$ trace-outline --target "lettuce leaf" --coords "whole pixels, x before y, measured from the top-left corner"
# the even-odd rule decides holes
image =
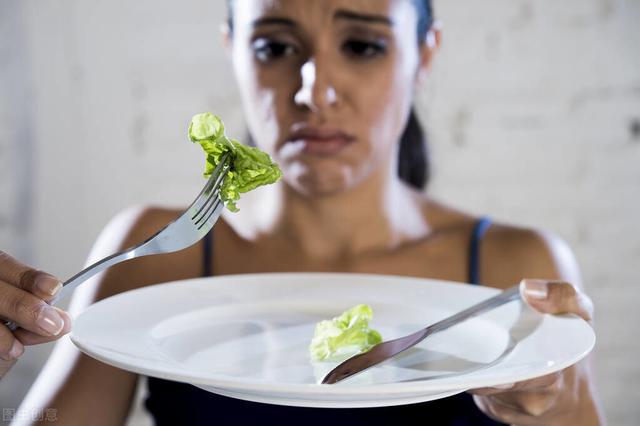
[[[276,182],[282,175],[281,170],[268,154],[254,147],[247,146],[226,137],[223,123],[219,117],[209,112],[194,115],[189,126],[189,136],[192,141],[200,144],[206,153],[206,168],[203,177],[208,178],[220,161],[221,156],[229,151],[232,156],[231,164],[220,190],[220,197],[230,211],[238,211],[236,203],[240,198],[240,194],[250,191],[260,186]]]
[[[315,332],[308,350],[313,361],[341,361],[351,356],[368,351],[374,346],[382,341],[381,335],[369,327],[369,322],[373,315],[372,309],[367,305],[361,304],[351,308],[339,316],[332,319],[319,322],[315,328]]]

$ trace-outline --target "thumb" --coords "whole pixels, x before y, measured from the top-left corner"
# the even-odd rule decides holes
[[[591,321],[593,316],[593,304],[590,298],[571,284],[563,281],[554,281],[535,279],[523,279],[520,284],[520,289],[522,297],[531,307],[542,313],[555,314],[575,314],[581,317],[587,321]]]

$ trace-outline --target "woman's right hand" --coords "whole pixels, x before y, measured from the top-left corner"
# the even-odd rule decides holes
[[[0,318],[13,321],[20,327],[13,332],[4,325],[4,320],[0,321],[0,380],[24,351],[24,346],[48,342],[55,340],[67,333],[71,328],[71,318],[67,313],[48,304],[62,287],[61,282],[49,274],[29,267],[19,262],[3,251],[0,251]]]

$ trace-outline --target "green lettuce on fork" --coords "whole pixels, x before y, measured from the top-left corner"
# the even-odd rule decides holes
[[[361,304],[351,308],[332,320],[325,320],[318,323],[315,328],[315,332],[308,350],[313,361],[341,361],[359,353],[366,352],[383,340],[379,332],[370,328],[369,323],[373,315],[372,309],[367,305]]]
[[[234,212],[238,211],[236,203],[240,198],[240,193],[246,193],[260,186],[276,182],[282,175],[281,170],[268,154],[254,147],[247,146],[226,137],[223,123],[219,117],[209,112],[196,114],[192,119],[189,128],[189,136],[192,141],[200,144],[206,153],[206,167],[204,175],[207,179],[212,173],[220,161],[222,155],[229,152],[232,157],[229,169],[220,190],[220,197],[230,211]]]

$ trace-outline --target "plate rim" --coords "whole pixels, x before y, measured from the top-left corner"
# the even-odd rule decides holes
[[[107,364],[143,375],[182,382],[229,389],[239,392],[279,393],[290,392],[299,392],[307,395],[320,396],[330,394],[334,396],[360,394],[365,395],[385,393],[390,395],[403,394],[414,392],[440,390],[444,392],[463,388],[470,389],[498,385],[515,381],[521,381],[557,372],[580,361],[594,349],[596,339],[595,332],[587,322],[575,315],[545,315],[551,318],[568,318],[582,322],[589,332],[590,344],[580,354],[549,365],[541,372],[504,375],[495,374],[496,380],[479,379],[455,383],[439,381],[437,386],[429,386],[433,381],[419,381],[361,385],[337,386],[306,383],[291,383],[281,384],[244,380],[233,380],[211,377],[204,378],[144,367],[133,362],[134,356],[129,356],[129,362],[119,358],[123,356],[111,349],[92,344],[85,344],[81,338],[72,331],[69,335],[70,340],[84,353]],[[101,300],[89,306],[77,316],[76,321],[81,321],[81,317],[95,306],[102,303],[112,303],[114,298],[125,297],[134,293],[153,291],[161,291],[162,287],[173,286],[187,282],[197,285],[201,282],[253,279],[268,276],[272,279],[282,275],[291,278],[313,277],[317,278],[329,276],[341,278],[356,277],[367,279],[394,279],[449,286],[453,285],[459,288],[470,286],[479,291],[485,291],[490,296],[499,292],[496,288],[453,281],[409,276],[363,273],[327,272],[268,272],[264,273],[233,274],[175,280],[132,289]],[[473,374],[472,372],[457,377]]]

